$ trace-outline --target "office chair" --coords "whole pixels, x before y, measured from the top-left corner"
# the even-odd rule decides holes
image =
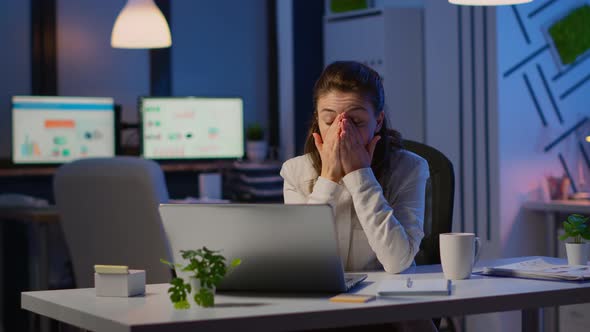
[[[408,140],[404,140],[403,145],[405,149],[414,153],[425,159],[429,165],[430,177],[427,183],[425,205],[424,228],[425,236],[420,245],[420,250],[415,258],[416,264],[421,265],[440,264],[439,234],[452,231],[452,223],[454,200],[454,170],[451,161],[441,152],[434,148],[422,143]],[[443,317],[442,319],[446,322],[447,330],[452,331],[456,331],[455,323],[451,317]],[[434,318],[433,322],[438,329],[441,325],[441,318]]]
[[[79,160],[61,166],[57,171],[54,178],[54,192],[61,223],[72,262],[77,287],[94,287],[94,264],[128,265],[130,269],[146,269],[146,283],[158,283],[169,282],[171,278],[171,270],[159,260],[170,258],[158,210],[159,203],[168,202],[168,194],[162,170],[156,162],[133,157],[117,157],[115,158],[96,158]]]
[[[426,204],[424,222],[424,228],[425,236],[420,245],[420,250],[415,259],[418,265],[433,264],[440,264],[439,234],[444,233],[451,232],[452,228],[453,207],[454,201],[454,172],[452,163],[445,155],[436,149],[427,145],[413,141],[408,140],[404,140],[403,145],[405,149],[418,155],[427,160],[429,165],[430,177],[427,184],[426,195]]]

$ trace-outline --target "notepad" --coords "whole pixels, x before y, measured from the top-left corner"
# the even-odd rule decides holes
[[[375,299],[374,295],[349,294],[343,293],[345,294],[340,294],[329,299],[332,302],[355,303],[363,303],[368,302]]]
[[[417,279],[408,278],[404,279],[393,279],[381,281],[378,287],[378,296],[420,295],[450,295],[451,291],[451,281],[444,279]]]
[[[101,274],[127,274],[129,273],[128,266],[116,265],[94,265],[95,272]]]

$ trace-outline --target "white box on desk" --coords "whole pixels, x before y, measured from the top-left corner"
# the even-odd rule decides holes
[[[95,282],[96,296],[111,297],[127,297],[145,294],[146,275],[145,270],[129,270],[129,274],[101,274],[95,273]]]

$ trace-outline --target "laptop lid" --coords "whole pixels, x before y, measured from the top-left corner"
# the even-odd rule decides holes
[[[341,261],[338,254],[335,228],[331,208],[327,205],[240,204],[162,204],[159,208],[165,232],[174,262],[184,264],[179,250],[199,249],[205,246],[211,250],[221,250],[228,263],[238,257],[243,263],[228,274],[219,286],[217,290],[278,291],[340,292],[346,289]],[[187,273],[177,269],[177,276],[188,277]]]

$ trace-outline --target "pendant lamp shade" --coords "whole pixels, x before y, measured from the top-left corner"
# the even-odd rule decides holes
[[[111,46],[114,48],[130,48],[134,49],[155,48],[161,48],[170,47],[172,43],[170,31],[168,24],[164,16],[153,0],[128,0],[126,4],[119,14],[114,25],[111,36]]]
[[[534,0],[449,0],[450,3],[458,5],[462,5],[483,6],[488,6],[509,5],[519,4],[531,2]]]

